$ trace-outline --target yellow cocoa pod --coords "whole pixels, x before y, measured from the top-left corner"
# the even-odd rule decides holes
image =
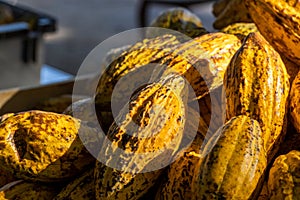
[[[180,154],[178,158],[171,164],[165,174],[166,181],[161,184],[159,188],[155,199],[158,200],[186,199],[192,199],[193,194],[192,192],[192,188],[195,184],[193,178],[195,171],[198,166],[201,155],[201,150],[205,135],[212,135],[208,134],[209,128],[204,120],[200,117],[199,113],[195,112],[192,110],[190,114],[192,114],[194,119],[199,119],[199,123],[195,124],[197,120],[188,120],[186,125],[187,127],[194,126],[198,127],[198,131],[196,137],[188,148]]]
[[[141,198],[146,195],[149,190],[154,187],[157,181],[164,170],[158,170],[150,172],[133,174],[120,171],[106,166],[101,163],[97,163],[96,167],[95,176],[96,180],[95,181],[96,200],[113,200],[117,199],[124,200],[137,200]]]
[[[0,193],[0,199],[3,200],[21,199],[24,200],[28,199],[33,200],[52,200],[54,196],[55,197],[59,190],[58,189],[58,185],[37,183],[28,182],[21,180],[13,182],[12,182],[8,184],[1,188]]]
[[[176,154],[183,135],[184,126],[187,118],[187,106],[188,89],[185,80],[180,76],[174,74],[170,74],[159,81],[146,86],[133,96],[128,105],[123,108],[109,130],[108,135],[109,139],[104,141],[102,152],[109,155],[118,150],[111,147],[115,145],[127,151],[128,152],[143,153],[153,152],[159,149],[168,148],[172,154]],[[141,170],[149,163],[137,163],[131,162],[130,165],[137,165],[142,164],[137,169]],[[152,160],[155,154],[149,154],[150,157],[146,159]],[[133,166],[124,165],[124,170]],[[113,143],[113,145],[109,145],[109,140]],[[171,141],[175,145],[169,145]],[[162,152],[157,151],[158,155]]]
[[[64,199],[73,200],[91,200],[95,199],[95,193],[94,174],[94,168],[90,168],[92,169],[89,169],[78,177],[73,180],[62,189],[53,199],[54,200],[66,200]]]
[[[192,189],[191,187],[195,184],[193,178],[194,173],[199,163],[200,158],[200,154],[192,150],[188,150],[182,154],[170,167],[167,172],[167,181],[161,185],[157,192],[155,200],[161,200],[184,199],[192,199],[193,195]]]
[[[266,151],[265,153],[262,137],[262,133],[258,122],[243,115],[234,117],[222,126],[218,130],[208,142],[202,151],[203,158],[199,160],[200,166],[194,177],[196,180],[196,184],[193,189],[195,195],[192,199],[234,199],[245,200],[254,198],[263,182],[263,175],[266,169]]]
[[[264,143],[270,161],[278,149],[279,145],[285,134],[282,130],[285,123],[287,100],[289,92],[289,78],[280,56],[266,40],[258,33],[250,33],[245,39],[242,46],[237,52],[233,58],[228,68],[224,77],[224,86],[226,97],[226,119],[228,120],[233,117],[241,114],[246,115],[260,122],[260,126],[262,130]]]
[[[227,26],[220,30],[222,31],[222,32],[230,34],[233,34],[240,38],[242,41],[249,33],[254,32],[258,32],[258,30],[255,24],[256,23],[249,23],[241,22],[239,23],[235,23]]]
[[[270,170],[269,175],[268,181],[269,199],[273,200],[282,199],[299,199],[300,195],[300,183],[299,179],[300,165],[300,151],[293,150],[287,154],[278,156],[274,162]]]
[[[300,3],[296,0],[292,0],[288,1],[284,0],[245,0],[245,3],[253,20],[261,33],[275,49],[298,65],[300,64]]]
[[[300,85],[299,87],[300,81],[300,74],[299,71],[297,75],[295,78],[292,83],[290,94],[290,108],[291,121],[298,133],[300,133]]]
[[[124,84],[119,84],[116,88],[118,92],[114,92],[114,101],[119,104],[111,106],[118,112],[125,105],[127,98],[124,98],[124,94],[128,93],[129,88],[136,88],[141,86],[137,80],[132,81],[132,77],[143,78],[143,74],[151,74],[152,72],[152,76],[148,82],[154,82],[159,80],[163,76],[165,76],[171,73],[178,73],[188,80],[194,91],[193,93],[190,93],[191,97],[199,99],[209,93],[210,90],[213,90],[221,86],[223,82],[223,76],[230,60],[241,44],[241,41],[234,35],[222,33],[210,33],[186,42],[181,45],[177,45],[175,49],[171,50],[166,54],[156,61],[158,66],[153,71],[153,67],[139,67],[132,69],[129,74],[127,73],[125,77],[121,77]],[[109,94],[103,93],[96,96],[96,106],[100,104],[108,105],[106,103],[110,104],[112,91],[111,88]],[[119,79],[111,78],[110,81],[116,80],[116,83]],[[144,70],[151,70],[146,73]],[[138,55],[143,55],[143,53],[138,53]],[[105,88],[104,83],[101,87]],[[100,100],[102,101],[97,101],[98,96]],[[105,95],[100,98],[101,94]],[[131,58],[135,58],[133,54]],[[120,72],[116,71],[117,75]],[[151,50],[151,45],[149,47]]]
[[[183,134],[186,118],[187,89],[184,80],[181,76],[170,75],[157,82],[153,83],[147,86],[134,95],[128,105],[124,107],[109,130],[98,157],[105,157],[107,162],[103,164],[98,162],[95,169],[96,187],[96,195],[97,199],[138,199],[144,195],[153,186],[167,164],[171,163],[180,152],[180,147],[184,138]]]
[[[2,114],[4,115],[0,116],[0,123],[1,123],[11,116],[15,115],[15,113],[5,113],[7,114]]]
[[[90,144],[97,143],[97,130],[88,126],[79,120],[66,115],[40,111],[28,111],[19,113],[9,117],[0,124],[0,165],[2,169],[11,173],[18,178],[29,180],[48,182],[55,181],[60,181],[68,179],[76,175],[96,160],[87,150],[79,137],[79,132],[89,139],[90,136]]]
[[[193,89],[194,95],[198,99],[200,99],[211,91],[219,87],[223,84],[223,79],[225,71],[231,59],[237,50],[241,47],[241,43],[240,41],[235,35],[218,32],[216,33],[210,33],[186,42],[176,48],[172,53],[161,60],[160,65],[165,66],[159,72],[153,73],[151,80],[158,80],[162,76],[164,76],[170,73],[176,73],[182,75],[189,83]]]
[[[126,50],[119,56],[111,62],[104,72],[102,72],[97,88],[96,93],[95,102],[96,104],[109,103],[111,102],[111,96],[113,92],[115,86],[120,79],[129,73],[143,67],[143,66],[153,62],[155,62],[170,53],[171,49],[175,46],[180,43],[176,37],[172,35],[157,36],[159,37],[144,40],[133,45],[133,46]],[[125,82],[128,84],[137,84],[137,80],[133,81]],[[129,85],[122,89],[125,91],[129,88],[135,88]],[[145,70],[152,70],[146,67]],[[146,77],[141,77],[142,80]]]
[[[238,22],[252,22],[252,20],[246,7],[243,0],[230,0],[222,11],[216,18],[213,24],[213,27],[216,29],[221,29],[231,24]]]

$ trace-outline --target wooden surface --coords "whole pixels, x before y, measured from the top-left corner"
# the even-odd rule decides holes
[[[52,97],[54,97],[65,94],[72,94],[73,90],[74,80],[71,80],[47,85],[43,85],[29,88],[23,87],[25,88],[16,88],[5,90],[0,91],[0,115],[11,112],[18,112],[28,110],[40,102]],[[75,80],[82,81],[82,95],[85,95],[85,86],[89,83],[91,76],[86,76]]]

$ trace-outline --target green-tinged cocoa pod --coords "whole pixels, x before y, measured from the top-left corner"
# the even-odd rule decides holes
[[[51,200],[56,196],[59,191],[59,189],[58,185],[50,184],[35,183],[23,181],[23,180],[13,182],[9,183],[0,189],[0,199],[3,200],[33,200]]]
[[[258,30],[255,24],[256,23],[251,23],[239,22],[241,23],[237,23],[231,24],[227,26],[220,30],[222,31],[222,32],[230,34],[233,34],[240,38],[242,41],[249,33],[254,32],[258,32]]]
[[[193,89],[194,91],[190,93],[194,95],[198,99],[200,99],[211,91],[223,85],[223,79],[225,71],[231,59],[235,53],[241,46],[241,42],[235,35],[218,32],[216,33],[211,33],[198,37],[179,46],[172,53],[161,60],[160,65],[163,66],[160,71],[155,72],[150,80],[157,80],[159,77],[164,76],[170,73],[177,73],[185,77]]]
[[[151,22],[150,27],[157,27],[170,29],[181,32],[182,33],[192,38],[194,38],[202,35],[208,33],[208,32],[204,27],[200,18],[193,13],[189,10],[185,8],[179,7],[175,7],[177,8],[171,8],[166,10],[161,13]],[[150,29],[150,32],[147,33],[147,36],[151,37],[156,36],[158,36],[160,33],[155,32],[155,29]]]
[[[212,6],[212,12],[215,17],[219,16],[222,12],[227,6],[231,0],[218,0],[214,2]]]
[[[266,40],[258,33],[250,33],[245,39],[243,45],[236,53],[227,69],[224,79],[224,86],[226,97],[226,119],[228,120],[237,115],[244,114],[258,121],[259,121],[263,134],[264,145],[268,155],[268,162],[272,159],[284,137],[285,133],[286,113],[287,103],[287,99],[289,92],[289,77],[280,56]]]
[[[67,180],[78,174],[95,161],[95,159],[84,146],[87,145],[97,144],[97,136],[98,132],[96,128],[87,126],[88,124],[72,117],[67,115],[34,110],[25,112],[17,113],[0,123],[0,165],[3,170],[14,174],[15,177],[28,180],[47,182]],[[84,139],[85,143],[80,140]],[[79,138],[79,133],[81,134]]]
[[[92,169],[89,169],[78,177],[73,180],[64,187],[58,194],[58,195],[53,198],[53,200],[94,200],[95,198],[95,192],[94,173],[94,168],[90,168]]]
[[[195,173],[196,184],[193,188],[194,194],[193,199],[234,199],[245,200],[257,197],[260,191],[267,164],[266,159],[266,153],[264,148],[261,129],[258,122],[244,115],[241,115],[234,117],[224,124],[213,136],[208,142],[201,153],[204,157],[198,162],[201,162],[199,169]]]
[[[277,157],[272,166],[269,173],[268,183],[269,197],[270,200],[284,199],[295,200],[300,199],[300,182],[299,178],[300,174],[300,151],[293,150],[287,154]]]
[[[298,65],[300,65],[300,5],[298,1],[299,0],[245,0],[246,6],[252,18],[260,32],[276,50],[294,62]]]
[[[231,24],[238,22],[252,22],[252,20],[248,11],[245,5],[243,0],[230,0],[226,6],[222,11],[216,18],[213,24],[213,27],[216,29],[221,29]]]
[[[155,62],[165,56],[169,54],[172,48],[180,43],[177,38],[173,35],[163,35],[155,38],[149,39],[145,39],[135,44],[130,48],[124,52],[114,60],[110,64],[102,74],[98,83],[95,100],[96,104],[110,103],[112,94],[115,86],[120,79],[135,70],[141,68],[145,65]],[[133,86],[127,85],[131,83],[134,84],[139,84],[138,80],[134,81],[126,82],[126,88],[123,88],[126,92],[127,88],[134,88]],[[145,70],[152,70],[150,69],[146,67]],[[142,79],[146,78],[143,75],[141,78]]]
[[[166,166],[172,162],[181,151],[182,142],[185,138],[184,131],[185,122],[187,118],[186,107],[188,92],[187,85],[182,77],[173,74],[166,77],[158,82],[153,83],[143,88],[132,97],[128,105],[124,107],[109,130],[101,150],[99,154],[99,158],[105,158],[106,162],[102,163],[98,162],[95,169],[96,191],[96,196],[98,200],[113,199],[138,199],[144,195],[155,183]]]
[[[299,71],[297,75],[295,78],[292,83],[290,94],[290,105],[289,111],[290,109],[291,122],[299,134],[300,132],[300,73]]]

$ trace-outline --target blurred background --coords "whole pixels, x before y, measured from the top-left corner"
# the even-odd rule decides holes
[[[109,38],[124,31],[146,26],[150,25],[151,21],[164,11],[170,8],[178,7],[178,5],[170,4],[169,1],[178,1],[182,3],[193,2],[193,4],[188,4],[188,8],[201,19],[202,23],[208,31],[213,31],[212,24],[215,18],[212,13],[212,7],[214,0],[101,0],[53,0],[49,1],[43,0],[0,0],[0,65],[1,69],[0,78],[0,90],[15,87],[34,86],[62,81],[74,78],[87,55],[99,44]],[[148,2],[147,6],[142,9],[143,2]],[[140,24],[143,15],[145,19],[144,24]],[[90,74],[90,71],[84,71],[84,74]],[[169,3],[161,5],[162,1]]]
[[[57,32],[44,35],[45,55],[45,63],[71,74],[75,74],[86,56],[94,47],[107,38],[124,31],[138,27],[140,27],[139,20],[139,10],[141,2],[140,0],[59,0],[52,0],[48,1],[44,0],[11,0],[10,2],[16,3],[21,5],[25,5],[34,9],[50,15],[57,19]],[[211,10],[212,2],[197,4],[190,6],[190,9],[200,17],[207,29],[212,30],[211,25],[214,19]],[[151,4],[148,8],[147,22],[149,23],[154,17],[167,8],[174,7],[174,5]]]

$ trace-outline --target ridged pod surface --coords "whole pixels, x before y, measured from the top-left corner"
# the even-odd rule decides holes
[[[20,178],[46,182],[67,180],[83,170],[95,160],[84,147],[78,135],[80,131],[89,136],[97,133],[95,129],[90,127],[78,120],[70,116],[48,112],[38,111],[29,111],[18,113],[9,117],[0,123],[0,165],[3,170],[14,174],[15,177]],[[96,138],[91,137],[91,143],[97,143]]]
[[[237,23],[231,24],[227,26],[222,29],[221,28],[221,32],[223,32],[229,34],[233,34],[240,38],[242,41],[249,33],[254,32],[258,32],[258,30],[255,24],[256,23],[251,23],[239,22],[241,23]]]
[[[161,176],[166,176],[166,181],[161,184],[157,192],[155,200],[162,200],[185,199],[191,199],[193,194],[192,191],[192,187],[194,184],[193,179],[194,173],[199,164],[201,149],[204,139],[206,135],[212,135],[208,134],[209,128],[204,120],[200,116],[196,111],[190,110],[191,114],[194,119],[200,119],[198,120],[187,120],[186,124],[187,130],[192,126],[196,126],[196,130],[198,129],[197,135],[189,147],[179,155],[178,159],[175,160],[169,167],[166,173]]]
[[[171,35],[158,36],[158,37],[144,40],[135,44],[124,52],[114,60],[109,65],[102,74],[98,83],[95,100],[95,104],[110,103],[111,101],[111,96],[113,92],[115,86],[118,81],[123,77],[132,71],[145,65],[150,63],[155,62],[170,53],[171,49],[176,45],[180,43],[176,37],[176,36]],[[134,88],[127,85],[124,89],[126,92],[126,88]],[[134,81],[127,82],[128,85],[131,82],[138,83]],[[143,79],[144,77],[140,77]],[[148,68],[144,69],[147,70]]]
[[[245,0],[245,3],[253,20],[261,33],[275,49],[294,62],[299,65],[300,63],[300,5],[298,0]]]
[[[97,163],[96,167],[95,176],[95,187],[96,187],[95,191],[97,200],[113,200],[117,199],[124,200],[137,200],[141,198],[154,186],[155,186],[156,182],[162,174],[163,170],[158,170],[150,172],[133,174],[120,171],[106,166],[101,163]]]
[[[21,180],[22,181],[17,181],[10,183],[3,187],[1,191],[0,192],[0,199],[3,200],[13,200],[11,199],[18,200],[24,200],[28,199],[33,200],[53,200],[53,198],[58,192],[59,191],[57,185],[56,186],[52,185],[48,185],[39,183],[35,183],[23,181]]]
[[[210,92],[211,91],[219,87],[223,84],[223,79],[225,71],[231,59],[237,50],[240,48],[241,44],[240,40],[234,35],[218,32],[216,33],[209,33],[190,41],[184,43],[176,48],[171,55],[167,56],[161,60],[160,65],[164,66],[160,72],[153,73],[151,80],[155,80],[170,73],[177,73],[184,77],[189,83],[193,89],[194,95],[198,100]]]
[[[213,24],[213,27],[216,29],[221,29],[231,24],[238,22],[252,22],[252,20],[246,7],[243,0],[230,0],[222,11],[217,15],[215,20]]]
[[[53,199],[54,200],[94,200],[95,198],[95,194],[94,173],[94,169],[92,168],[87,170],[82,174],[78,177],[73,180],[64,187]]]
[[[243,115],[234,117],[222,126],[207,143],[202,153],[203,157],[200,161],[201,163],[199,168],[194,177],[197,183],[196,187],[193,188],[194,194],[193,199],[246,199],[244,200],[251,199],[256,192],[258,185],[261,185],[263,180],[263,175],[267,166],[266,159],[266,153],[264,149],[261,130],[258,122]]]
[[[109,130],[99,155],[105,158],[106,163],[97,162],[95,170],[96,190],[96,198],[100,200],[111,199],[137,199],[144,195],[154,184],[159,177],[164,167],[162,163],[170,162],[177,154],[182,141],[186,115],[185,111],[188,92],[183,78],[175,75],[170,75],[157,82],[153,83],[143,88],[133,96],[128,106],[124,107]],[[119,165],[116,167],[108,167],[115,164]],[[152,165],[158,165],[154,170]]]
[[[300,133],[300,74],[299,71],[293,82],[292,83],[290,94],[290,107],[289,109],[291,117],[291,121],[298,133]]]
[[[204,27],[200,18],[189,10],[181,7],[174,7],[176,8],[171,8],[164,11],[153,20],[150,25],[152,27],[158,27],[170,29],[181,32],[182,33],[192,38],[194,38],[202,35],[208,33],[206,29]],[[147,34],[151,37],[153,37],[153,35],[160,34],[151,31]]]
[[[269,197],[270,200],[284,199],[289,200],[296,200],[300,198],[300,182],[299,178],[300,174],[300,151],[293,150],[287,154],[277,157],[272,166],[269,173],[268,183]]]
[[[271,158],[278,149],[279,145],[283,138],[285,133],[282,133],[282,129],[284,125],[285,121],[287,103],[287,99],[289,92],[289,78],[280,56],[259,33],[250,33],[247,38],[245,38],[243,45],[237,52],[233,58],[228,68],[224,77],[224,86],[226,97],[226,119],[228,120],[233,117],[240,114],[247,115],[256,120],[259,121],[263,134],[262,136],[267,153]]]
[[[192,190],[192,186],[195,184],[193,180],[193,175],[199,163],[200,158],[200,154],[193,150],[189,149],[182,154],[170,167],[167,172],[168,173],[167,177],[167,181],[161,186],[157,192],[155,200],[168,200],[179,199],[177,200],[184,199],[191,199],[193,195]]]

